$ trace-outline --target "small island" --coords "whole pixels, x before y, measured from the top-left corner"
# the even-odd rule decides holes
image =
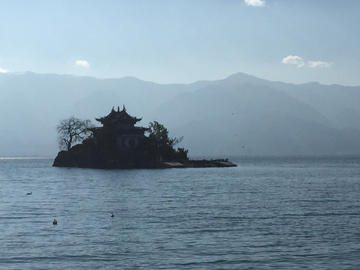
[[[226,159],[204,160],[190,160],[187,155],[188,151],[183,148],[174,148],[175,144],[181,141],[182,138],[178,139],[172,139],[168,137],[168,130],[162,125],[155,121],[150,124],[149,128],[135,126],[141,119],[129,115],[124,106],[122,110],[113,108],[110,113],[106,116],[95,119],[102,124],[102,127],[94,127],[88,124],[81,128],[77,128],[81,131],[73,134],[78,135],[78,139],[83,138],[82,143],[72,146],[74,136],[72,135],[68,138],[60,138],[60,144],[65,145],[65,150],[60,151],[54,161],[53,166],[58,167],[77,167],[84,168],[117,169],[168,168],[189,168],[212,167],[235,167],[236,165]],[[69,130],[77,124],[73,117],[71,122],[64,122],[58,126],[58,130],[69,134]],[[82,138],[79,134],[90,134]],[[145,131],[150,134],[147,137]],[[91,123],[88,119],[86,123]]]

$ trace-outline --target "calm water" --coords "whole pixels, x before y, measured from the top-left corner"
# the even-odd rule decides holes
[[[54,168],[50,159],[4,159],[0,160],[0,269],[360,269],[360,158],[251,158],[233,159],[239,166],[235,168],[181,169],[155,170],[106,170]],[[58,220],[58,225],[51,224],[54,218]],[[109,217],[112,211],[116,217]],[[32,191],[32,195],[25,194]]]

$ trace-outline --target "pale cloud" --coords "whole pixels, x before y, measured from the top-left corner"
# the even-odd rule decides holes
[[[89,68],[90,66],[90,64],[85,60],[77,60],[75,65],[77,66],[86,67],[84,68]]]
[[[263,0],[245,0],[245,3],[250,6],[258,7],[262,7],[265,6],[265,1]]]
[[[286,64],[290,64],[297,65],[297,67],[301,67],[304,66],[304,62],[302,58],[298,56],[288,55],[290,56],[285,57],[282,61],[282,63]]]
[[[312,68],[318,68],[316,67],[324,68],[328,68],[332,66],[332,63],[328,62],[316,61],[308,61],[308,66]]]
[[[8,70],[4,69],[0,67],[0,73],[8,73]]]

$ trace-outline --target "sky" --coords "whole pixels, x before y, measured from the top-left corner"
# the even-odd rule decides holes
[[[143,80],[161,83],[190,83],[200,80],[216,80],[225,78],[232,74],[241,72],[272,81],[280,81],[298,84],[317,81],[323,84],[360,85],[360,1],[356,0],[155,0],[57,0],[0,0],[0,73],[25,72],[67,74],[105,78],[120,78],[126,76],[133,76]]]

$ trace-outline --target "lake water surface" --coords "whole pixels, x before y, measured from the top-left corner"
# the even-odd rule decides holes
[[[301,158],[244,158],[230,159],[239,165],[235,168],[214,168],[147,170],[104,170],[69,168],[53,168],[51,159],[30,159],[0,158],[0,269],[355,269],[360,269],[360,158],[353,157]],[[58,221],[58,225],[52,225],[53,218]]]

